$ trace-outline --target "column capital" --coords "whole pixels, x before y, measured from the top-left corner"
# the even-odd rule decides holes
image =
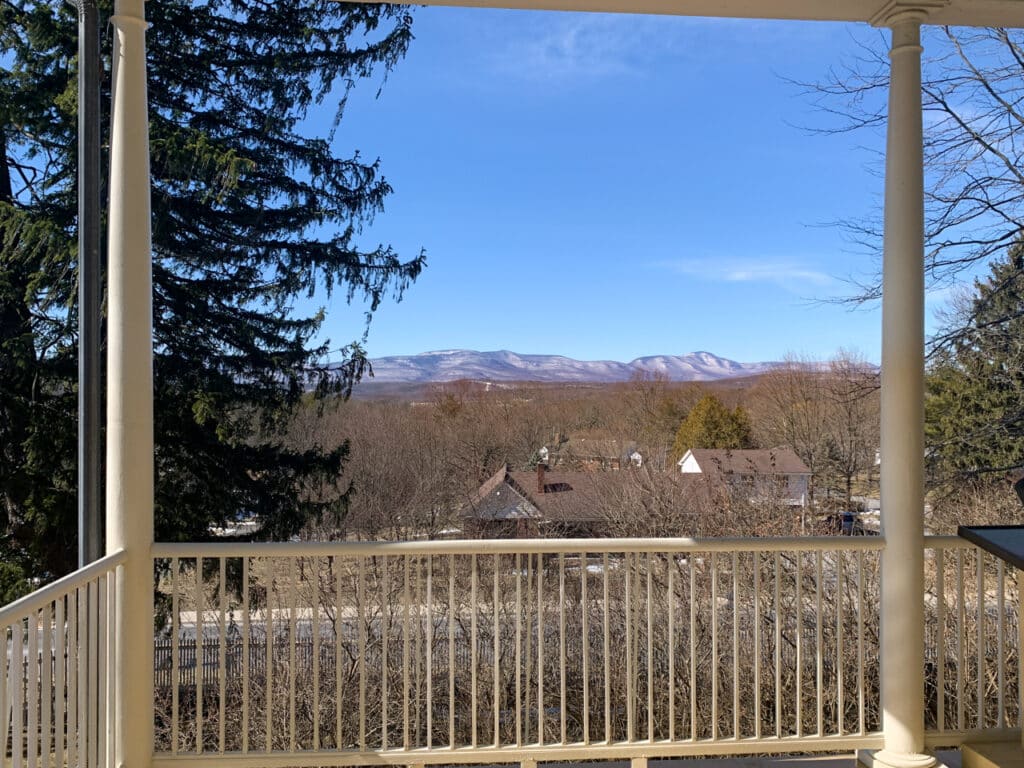
[[[915,22],[919,24],[924,23],[933,10],[949,5],[950,0],[887,0],[868,21],[873,27],[891,27],[902,22]]]

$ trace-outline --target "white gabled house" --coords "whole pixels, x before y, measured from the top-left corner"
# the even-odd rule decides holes
[[[751,500],[771,498],[790,506],[806,507],[811,471],[791,448],[757,449],[710,449],[696,448],[687,451],[677,463],[682,474],[703,474],[734,489],[749,489]]]

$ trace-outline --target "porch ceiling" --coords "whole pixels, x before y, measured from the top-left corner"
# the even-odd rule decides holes
[[[1024,0],[950,0],[946,2],[927,0],[916,2],[897,3],[884,0],[427,0],[426,5],[520,9],[606,12],[711,17],[867,22],[882,18],[897,7],[931,7],[927,23],[939,25],[1024,27]]]

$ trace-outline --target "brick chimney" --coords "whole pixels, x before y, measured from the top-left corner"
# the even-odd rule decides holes
[[[547,465],[541,462],[538,462],[537,467],[537,492],[541,494],[545,493],[545,474],[547,469]]]

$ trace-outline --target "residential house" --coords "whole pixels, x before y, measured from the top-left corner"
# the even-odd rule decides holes
[[[790,447],[768,449],[712,449],[696,448],[688,450],[677,463],[682,474],[703,474],[715,481],[725,483],[732,489],[749,493],[750,500],[772,499],[788,506],[806,507],[811,471]]]
[[[644,457],[635,442],[624,440],[603,438],[573,437],[566,441],[544,446],[538,450],[537,454],[541,462],[551,467],[561,467],[565,469],[589,471],[602,470],[616,470],[632,466],[639,467],[643,466]]]
[[[607,519],[600,501],[602,486],[609,482],[609,474],[589,471],[550,472],[545,464],[539,463],[534,471],[511,471],[508,465],[503,466],[476,491],[463,515],[465,530],[481,536],[502,538],[561,535],[568,537],[599,535]]]
[[[546,464],[538,464],[535,471],[513,471],[506,465],[489,478],[473,495],[462,514],[464,531],[486,538],[612,536],[643,529],[653,535],[677,535],[681,526],[687,536],[693,531],[687,524],[723,500],[715,499],[715,488],[702,476],[655,473],[660,482],[650,485],[651,475],[642,473],[559,470],[553,472]],[[651,496],[660,496],[659,503],[651,504]]]

